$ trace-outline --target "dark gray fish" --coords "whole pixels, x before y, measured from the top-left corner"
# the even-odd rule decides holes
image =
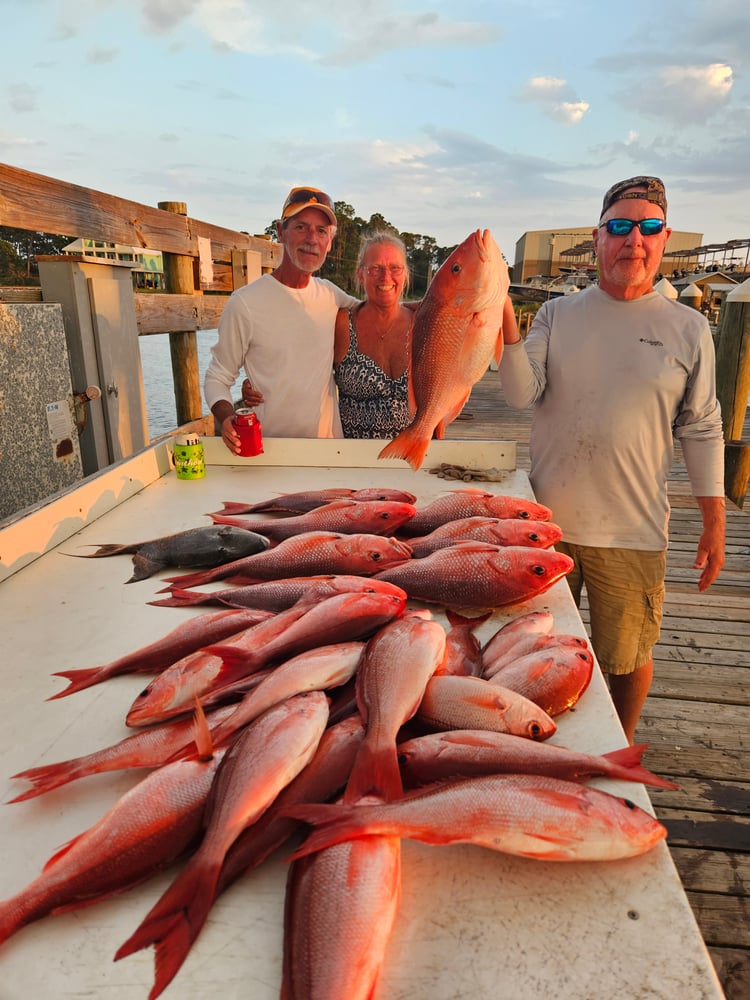
[[[100,546],[96,552],[86,555],[72,554],[84,558],[95,558],[126,554],[133,554],[134,573],[127,583],[143,580],[168,567],[193,568],[211,568],[264,551],[270,544],[269,539],[254,532],[229,526],[212,525],[187,530],[147,541],[128,544],[108,544]]]

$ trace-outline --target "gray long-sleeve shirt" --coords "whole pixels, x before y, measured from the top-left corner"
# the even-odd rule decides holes
[[[525,342],[505,347],[499,370],[507,403],[517,408],[535,406],[530,442],[531,482],[538,500],[550,507],[568,542],[594,546],[657,550],[666,548],[669,511],[666,483],[673,459],[674,437],[680,440],[693,493],[697,496],[724,496],[721,412],[715,395],[715,355],[707,320],[696,311],[653,292],[632,301],[615,300],[596,285],[576,295],[550,300],[541,307]]]

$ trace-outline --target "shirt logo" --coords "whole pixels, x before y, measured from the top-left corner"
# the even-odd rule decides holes
[[[663,347],[663,343],[659,340],[653,340],[645,338],[640,338],[640,342],[648,344],[652,346]]]

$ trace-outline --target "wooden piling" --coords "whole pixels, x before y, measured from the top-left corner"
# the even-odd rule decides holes
[[[203,411],[203,405],[198,360],[196,329],[169,333],[170,350],[175,398],[177,425],[201,418]],[[190,256],[166,252],[163,255],[165,284],[167,293],[197,295],[194,271],[194,259]],[[159,209],[187,217],[186,202],[158,202]]]
[[[742,436],[750,393],[750,279],[744,282],[727,295],[722,311],[717,338],[717,395],[721,406],[725,443],[725,494],[738,506],[742,508],[750,474],[750,441],[743,441]]]

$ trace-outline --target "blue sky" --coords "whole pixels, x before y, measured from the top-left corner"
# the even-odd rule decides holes
[[[457,243],[475,228],[489,228],[511,262],[516,241],[527,230],[584,226],[596,223],[603,192],[612,182],[639,173],[658,173],[667,183],[672,228],[702,233],[706,244],[750,237],[750,26],[745,0],[607,3],[595,0],[560,3],[550,0],[328,0],[316,4],[303,0],[0,0],[4,52],[0,72],[0,161],[138,202],[185,201],[192,217],[231,228],[260,233],[277,216],[289,186],[312,183],[351,205],[363,219],[378,211],[399,229],[434,236],[442,246]]]

